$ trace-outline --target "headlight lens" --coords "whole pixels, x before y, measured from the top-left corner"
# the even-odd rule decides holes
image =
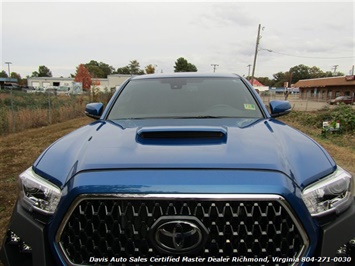
[[[31,167],[19,176],[20,192],[20,201],[22,206],[26,209],[31,212],[35,210],[45,214],[53,214],[56,209],[61,197],[61,190],[46,180],[35,174]]]
[[[336,171],[330,175],[315,183],[309,186],[303,191],[302,196],[304,202],[312,216],[316,216],[317,217],[326,215],[330,213],[334,213],[338,214],[342,212],[349,207],[353,200],[353,183],[352,176],[342,168],[338,166]]]

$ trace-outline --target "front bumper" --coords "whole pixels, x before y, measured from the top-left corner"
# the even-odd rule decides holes
[[[21,207],[19,203],[16,203],[8,228],[8,231],[3,241],[0,253],[0,257],[5,266],[27,266],[56,265],[54,262],[53,257],[49,250],[49,244],[47,238],[46,226],[34,220],[32,216]]]
[[[9,224],[8,233],[5,237],[3,243],[0,253],[1,259],[5,266],[37,266],[64,265],[52,251],[48,242],[48,234],[46,225],[38,222],[17,203]],[[317,264],[324,265],[337,265],[337,260],[333,260],[333,258],[348,256],[352,256],[352,260],[355,261],[355,249],[353,243],[348,244],[350,240],[355,238],[355,204],[352,204],[350,208],[340,216],[325,225],[321,227],[321,235],[317,243],[310,243],[310,245],[317,245],[316,252],[308,257],[298,265],[313,265]],[[19,237],[14,240],[14,235],[9,232],[15,233]],[[325,258],[323,264],[318,258]],[[150,263],[143,263],[144,266]]]

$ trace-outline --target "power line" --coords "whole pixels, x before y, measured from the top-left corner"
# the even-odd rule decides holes
[[[320,57],[308,56],[304,56],[294,55],[278,52],[270,49],[266,49],[260,48],[260,50],[264,50],[270,52],[282,55],[296,57],[304,58],[321,59],[340,59],[355,58],[355,56],[338,57]]]

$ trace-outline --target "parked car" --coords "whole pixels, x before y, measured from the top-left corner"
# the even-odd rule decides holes
[[[57,95],[57,88],[53,87],[48,87],[44,88],[44,93],[46,94],[53,95]]]
[[[64,86],[59,86],[57,89],[57,94],[60,95],[69,95],[70,91],[70,87]]]
[[[336,97],[336,98],[329,101],[329,104],[332,105],[343,103],[346,104],[353,104],[354,102],[354,98],[350,96],[338,96],[340,97]]]
[[[10,83],[6,83],[1,87],[5,90],[21,90],[21,88],[18,84]]]
[[[22,86],[21,90],[24,92],[29,93],[35,93],[36,91],[36,89],[32,86]]]
[[[234,74],[175,73],[146,75],[131,77],[117,90],[106,107],[101,103],[91,103],[86,106],[86,114],[96,121],[65,136],[47,148],[32,165],[19,176],[20,192],[0,253],[1,259],[6,266],[85,265],[187,265],[196,262],[200,265],[266,265],[312,265],[354,261],[351,242],[355,235],[355,207],[352,175],[338,165],[322,147],[309,137],[275,119],[290,112],[291,106],[288,101],[270,101],[269,112],[259,96],[246,79]]]

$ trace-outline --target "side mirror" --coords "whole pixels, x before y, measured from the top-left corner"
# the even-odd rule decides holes
[[[287,114],[291,112],[291,106],[289,102],[287,101],[274,100],[269,103],[271,117],[279,117]]]
[[[85,109],[85,113],[88,117],[96,119],[100,119],[101,116],[103,112],[103,104],[101,103],[90,103],[88,104],[87,104]]]

